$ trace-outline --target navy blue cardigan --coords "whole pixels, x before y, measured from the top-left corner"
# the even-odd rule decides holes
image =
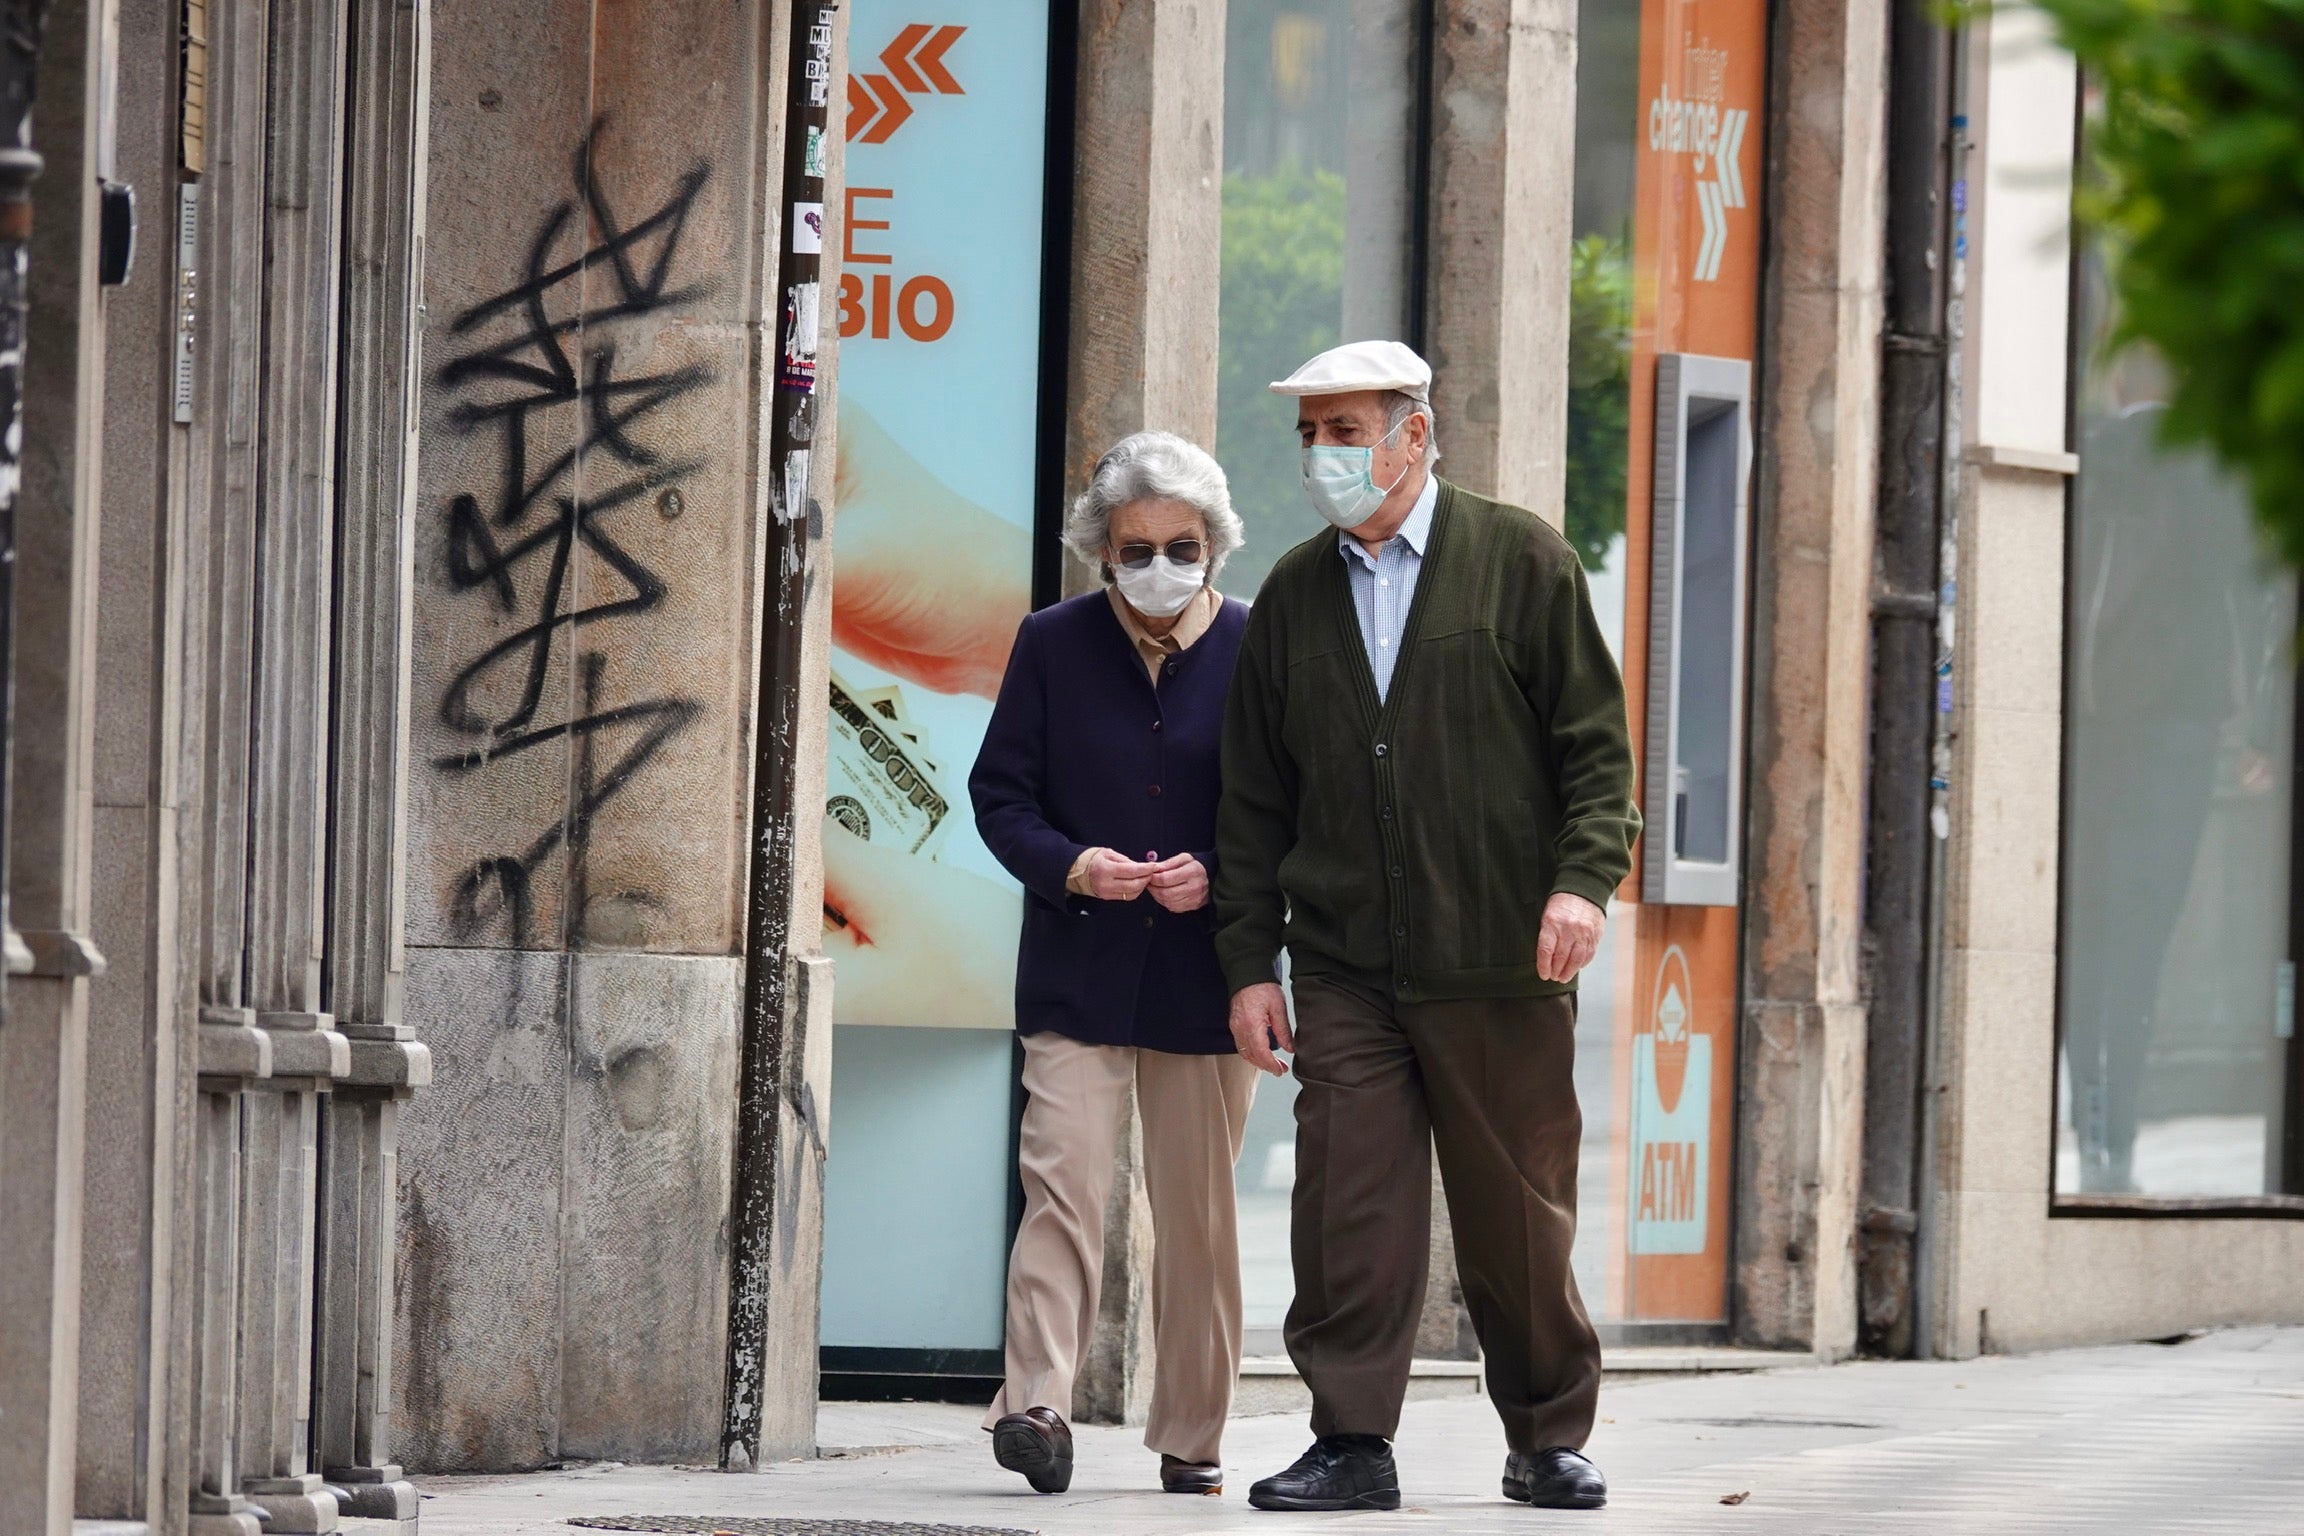
[[[1097,591],[1033,613],[1019,631],[994,712],[969,781],[981,839],[1027,890],[1016,985],[1017,1028],[1025,1035],[1050,1030],[1087,1043],[1144,1047],[1187,1055],[1233,1052],[1227,1023],[1229,995],[1213,949],[1211,908],[1172,914],[1146,894],[1126,903],[1081,898],[1066,890],[1067,875],[1083,848],[1101,845],[1136,860],[1192,852],[1213,873],[1221,727],[1227,692],[1249,612],[1245,604],[1227,599],[1202,639],[1163,663],[1157,689],[1104,591]]]

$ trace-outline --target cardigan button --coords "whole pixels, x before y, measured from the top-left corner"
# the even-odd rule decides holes
[[[1150,915],[1146,915],[1142,923],[1146,929],[1152,929],[1155,925],[1155,919]]]
[[[1151,730],[1156,733],[1162,731],[1162,721],[1156,718],[1151,724]]]
[[[1394,865],[1390,871],[1392,878],[1397,879],[1404,878],[1404,866]]]
[[[1379,758],[1385,758],[1388,754],[1388,745],[1379,741],[1374,748],[1374,755]]]
[[[1161,786],[1157,784],[1148,786],[1148,796],[1154,798],[1160,797],[1162,791]]]
[[[1393,808],[1389,805],[1386,805],[1381,808],[1381,817],[1386,820],[1392,819],[1394,814]]]

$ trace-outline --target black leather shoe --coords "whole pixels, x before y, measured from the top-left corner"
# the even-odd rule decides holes
[[[1318,1439],[1289,1469],[1254,1483],[1248,1502],[1257,1509],[1280,1511],[1398,1510],[1401,1501],[1395,1465],[1389,1444],[1378,1436],[1331,1436]]]
[[[1223,1492],[1223,1473],[1220,1465],[1188,1462],[1163,1453],[1160,1462],[1161,1490],[1167,1493],[1215,1496]]]
[[[1048,1495],[1068,1490],[1074,1466],[1072,1437],[1067,1423],[1053,1409],[1038,1406],[997,1419],[993,1431],[995,1458],[1000,1466],[1023,1475],[1035,1491]]]
[[[1538,1452],[1513,1452],[1508,1455],[1502,1481],[1502,1493],[1508,1498],[1540,1507],[1559,1509],[1598,1509],[1606,1504],[1606,1483],[1598,1469],[1579,1452],[1562,1446]]]

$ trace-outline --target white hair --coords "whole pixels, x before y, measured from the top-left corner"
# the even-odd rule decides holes
[[[1230,554],[1244,543],[1244,526],[1231,505],[1225,472],[1207,452],[1181,437],[1162,431],[1143,431],[1120,440],[1098,462],[1087,487],[1073,502],[1062,533],[1066,548],[1089,566],[1102,566],[1113,514],[1125,505],[1142,500],[1173,500],[1189,506],[1206,522],[1208,578],[1212,584]]]
[[[1382,398],[1386,408],[1386,436],[1397,430],[1413,417],[1420,414],[1427,420],[1427,441],[1422,463],[1428,468],[1439,461],[1440,453],[1436,436],[1436,421],[1430,404],[1405,391],[1384,391]]]

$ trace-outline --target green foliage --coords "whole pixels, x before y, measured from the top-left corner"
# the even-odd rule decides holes
[[[1227,471],[1234,503],[1248,528],[1248,547],[1226,568],[1224,587],[1251,596],[1278,555],[1319,528],[1300,491],[1294,400],[1269,394],[1267,384],[1341,339],[1346,197],[1344,177],[1329,171],[1288,166],[1265,176],[1228,175],[1223,190],[1217,457]],[[1630,265],[1624,240],[1591,235],[1576,242],[1572,270],[1566,531],[1588,567],[1597,570],[1625,521],[1631,303]]]
[[[1295,400],[1270,394],[1267,385],[1316,353],[1339,343],[1345,240],[1346,181],[1334,172],[1290,167],[1263,176],[1227,175],[1223,186],[1217,458],[1227,472],[1233,502],[1247,526],[1248,547],[1228,566],[1223,583],[1228,591],[1251,596],[1278,556],[1318,527],[1300,489]]]
[[[1625,530],[1632,290],[1628,253],[1624,241],[1591,233],[1577,240],[1572,250],[1565,520],[1567,535],[1588,569],[1599,570],[1614,538]]]
[[[2087,169],[2076,196],[2078,211],[2104,249],[2121,318],[2112,343],[2147,343],[2163,357],[2173,378],[2164,432],[2173,443],[2204,443],[2247,481],[2257,513],[2290,564],[2304,564],[2304,0],[2037,0],[2103,100],[2089,127]]]

